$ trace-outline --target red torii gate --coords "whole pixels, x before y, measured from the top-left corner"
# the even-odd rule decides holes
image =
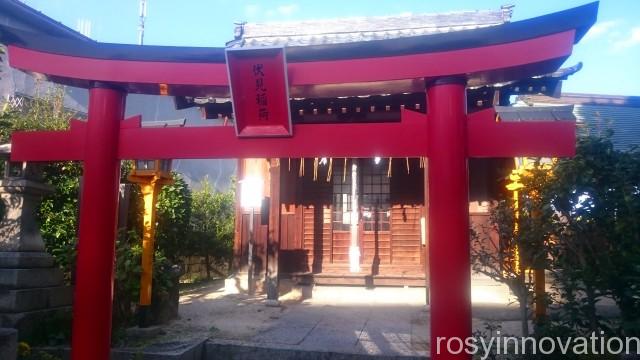
[[[286,48],[288,84],[293,92],[327,84],[369,83],[370,87],[405,86],[407,82],[424,81],[427,100],[427,115],[402,109],[400,122],[367,124],[294,124],[291,137],[263,138],[238,138],[231,127],[140,128],[140,117],[123,119],[127,92],[195,96],[228,94],[228,78],[223,49],[120,45],[69,41],[2,27],[4,41],[9,44],[10,63],[15,68],[46,75],[50,81],[89,88],[88,122],[72,121],[68,131],[17,132],[12,135],[12,159],[16,161],[83,160],[84,170],[74,305],[72,351],[73,359],[108,359],[110,346],[113,270],[120,159],[286,157],[359,157],[382,156],[396,157],[425,156],[429,157],[428,188],[430,251],[429,269],[431,292],[431,353],[433,359],[470,358],[467,354],[436,353],[437,338],[471,337],[467,159],[471,157],[572,156],[575,150],[575,124],[571,122],[539,121],[531,122],[498,122],[494,108],[466,114],[465,87],[520,79],[555,71],[570,54],[573,46],[596,20],[598,2],[529,20],[487,28],[433,35],[358,43]]]

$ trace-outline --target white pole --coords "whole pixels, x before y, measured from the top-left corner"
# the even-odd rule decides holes
[[[255,291],[253,278],[255,269],[253,260],[254,254],[255,235],[254,224],[254,214],[255,210],[252,205],[250,214],[249,231],[248,256],[248,291],[249,295],[254,295]]]
[[[354,160],[352,166],[351,179],[352,183],[351,190],[351,201],[352,207],[351,211],[350,242],[349,254],[350,272],[360,272],[360,250],[358,244],[358,225],[359,211],[357,191],[357,185],[358,181],[357,172],[357,165]]]
[[[138,41],[139,45],[143,45],[144,41],[144,31],[145,21],[147,14],[147,9],[146,0],[140,0],[139,15],[140,20],[138,29],[139,33],[139,37]]]

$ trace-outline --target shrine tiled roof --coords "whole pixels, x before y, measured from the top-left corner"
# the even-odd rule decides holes
[[[54,36],[68,39],[72,39],[82,41],[92,41],[90,38],[74,30],[38,11],[18,0],[2,0],[0,3],[0,24],[26,30],[45,33],[50,36]]]
[[[564,121],[566,120],[575,121],[576,119],[573,113],[573,105],[567,105],[563,106],[542,106],[538,107],[520,106],[496,106],[494,107],[499,116],[502,121],[538,121],[543,118],[545,122],[551,119],[558,121]]]
[[[237,25],[235,32],[235,39],[226,45],[233,47],[279,46],[304,46],[355,42],[390,39],[424,35],[428,35],[481,28],[500,25],[510,21],[512,13],[513,6],[504,6],[497,10],[485,10],[422,14],[407,14],[394,16],[374,17],[359,17],[319,20],[264,23],[241,23]]]

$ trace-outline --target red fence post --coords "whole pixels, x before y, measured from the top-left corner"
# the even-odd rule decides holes
[[[466,82],[464,78],[448,77],[428,82],[427,89],[428,132],[427,136],[429,151],[428,189],[429,223],[429,259],[431,319],[431,358],[435,360],[456,359],[470,359],[471,355],[465,354],[463,346],[465,339],[471,335],[470,268],[469,220],[468,205],[468,181],[466,123]],[[460,338],[462,344],[456,339],[448,342],[453,337]]]
[[[76,278],[73,307],[72,360],[108,360],[110,355],[114,263],[120,169],[120,162],[118,158],[118,147],[120,123],[124,115],[126,93],[119,90],[102,86],[97,86],[89,90],[89,103],[83,176],[83,184],[80,209],[79,240],[76,267]]]

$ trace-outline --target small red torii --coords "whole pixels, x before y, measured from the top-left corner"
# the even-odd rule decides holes
[[[224,48],[193,48],[108,44],[64,40],[0,27],[9,48],[10,65],[15,68],[45,75],[53,82],[89,88],[88,122],[72,120],[68,131],[15,132],[12,136],[12,161],[83,161],[84,184],[81,199],[77,275],[74,295],[72,353],[73,359],[108,359],[110,347],[112,291],[120,159],[287,157],[403,157],[426,156],[429,162],[426,198],[429,206],[429,270],[431,293],[431,355],[433,359],[471,358],[468,354],[436,353],[437,338],[471,337],[471,320],[467,158],[471,157],[572,156],[575,150],[575,123],[540,119],[534,122],[498,122],[494,108],[466,114],[466,87],[516,80],[555,71],[571,53],[572,48],[595,21],[598,2],[532,19],[479,29],[388,40],[286,48],[285,72],[289,89],[298,91],[312,86],[368,82],[372,88],[382,89],[390,83],[401,84],[405,81],[423,81],[426,89],[427,115],[402,109],[399,122],[360,124],[292,124],[292,136],[239,138],[232,127],[143,128],[140,117],[124,119],[126,93],[203,96],[229,96],[229,77]],[[255,125],[256,119],[250,117],[241,121]],[[242,101],[235,101],[234,107],[243,106]]]

